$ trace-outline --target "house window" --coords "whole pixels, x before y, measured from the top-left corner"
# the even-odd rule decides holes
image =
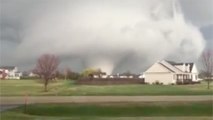
[[[178,77],[179,80],[182,79],[182,75],[179,74]]]
[[[186,75],[183,75],[183,79],[188,79],[188,75],[184,74]]]

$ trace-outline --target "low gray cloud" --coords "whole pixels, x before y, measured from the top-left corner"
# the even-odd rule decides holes
[[[148,66],[157,60],[166,58],[175,60],[186,61],[193,61],[197,59],[205,46],[205,41],[198,27],[197,22],[189,21],[189,17],[184,17],[184,14],[187,9],[181,9],[183,2],[178,3],[170,0],[136,0],[132,1],[128,0],[91,0],[85,1],[81,0],[77,1],[63,0],[60,1],[56,0],[47,1],[39,0],[2,0],[1,24],[1,65],[11,64],[27,68],[31,68],[39,55],[46,53],[53,53],[58,55],[61,59],[61,67],[70,67],[75,70],[79,71],[87,67],[91,67],[100,68],[109,73],[114,72],[121,72],[129,70],[140,73]]]
[[[211,24],[213,24],[213,12],[212,8],[213,4],[213,0],[180,0],[181,5],[186,19],[190,21],[195,25],[200,27],[207,26]]]
[[[213,49],[212,47],[213,45],[213,24],[210,25],[201,27],[200,30],[202,33],[204,37],[207,42],[206,47],[208,49]]]

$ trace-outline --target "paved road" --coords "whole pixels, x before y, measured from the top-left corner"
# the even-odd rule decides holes
[[[26,98],[24,97],[1,97],[0,100],[0,105],[17,105],[24,104],[26,99],[28,104],[37,103],[92,103],[111,102],[168,102],[166,101],[171,102],[192,101],[213,101],[213,96],[211,95],[205,95],[201,96],[31,96]]]

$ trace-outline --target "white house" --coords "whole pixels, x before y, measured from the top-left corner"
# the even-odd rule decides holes
[[[3,66],[1,67],[0,68],[0,79],[21,79],[19,78],[23,75],[22,74],[21,72],[18,72],[18,68],[14,66]]]
[[[140,74],[138,78],[144,79],[145,77],[145,75],[144,74]]]
[[[177,63],[163,60],[155,63],[148,69],[144,72],[145,82],[148,83],[152,84],[157,82],[165,84],[170,84],[183,83],[189,81],[197,82],[198,80],[198,71],[195,64],[193,63]]]
[[[27,75],[30,77],[38,77],[39,75],[32,72],[31,72]]]

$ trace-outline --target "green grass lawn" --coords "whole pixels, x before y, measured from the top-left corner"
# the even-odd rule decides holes
[[[1,120],[39,120],[43,119],[48,120],[52,119],[59,120],[57,119],[70,120],[108,120],[134,120],[143,119],[147,120],[168,119],[187,119],[185,120],[191,119],[195,120],[198,118],[202,118],[207,120],[211,120],[213,114],[212,107],[212,102],[205,101],[207,102],[166,102],[144,103],[121,103],[89,104],[36,104],[27,106],[27,112],[24,112],[24,107],[20,107],[12,110],[1,113]]]
[[[0,88],[1,96],[22,96],[26,94],[34,96],[55,95],[63,96],[67,96],[72,95],[70,96],[93,95],[145,95],[211,95],[213,92],[213,84],[211,84],[211,89],[207,90],[207,85],[205,82],[201,84],[189,85],[144,85],[140,84],[132,85],[108,85],[104,86],[92,85],[75,85],[73,81],[66,81],[62,80],[50,83],[48,86],[49,91],[48,92],[44,92],[43,84],[38,80],[1,80],[0,83]]]

